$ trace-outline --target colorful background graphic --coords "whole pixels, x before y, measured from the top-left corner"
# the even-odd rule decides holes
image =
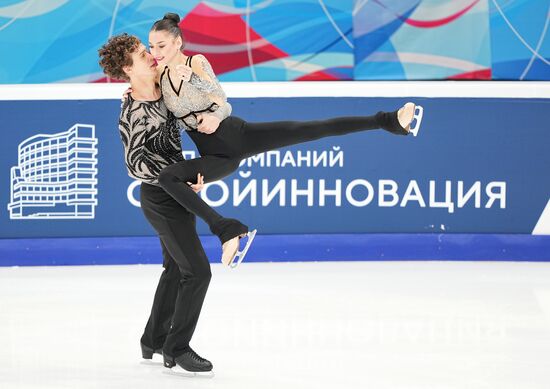
[[[354,29],[356,44],[355,56],[356,64],[355,75],[357,79],[427,79],[468,78],[491,79],[490,36],[487,2],[478,0],[458,0],[452,1],[430,0],[384,0],[382,1],[359,1],[355,10]]]
[[[10,1],[0,9],[0,49],[17,54],[7,56],[8,61],[2,61],[0,72],[0,83],[92,82],[105,80],[98,63],[97,50],[110,36],[125,32],[136,35],[146,43],[150,26],[167,12],[176,12],[182,16],[181,26],[186,37],[188,53],[201,52],[208,57],[222,80],[236,81],[318,79],[353,79],[352,0],[302,0],[197,1],[153,0],[119,1],[77,1],[55,0],[44,2],[29,0],[25,1]]]
[[[505,1],[491,0],[490,5],[491,41],[492,69],[494,79],[525,80],[550,80],[550,37],[549,33],[550,15],[550,0],[509,0]]]
[[[548,38],[550,0],[240,0],[219,0],[209,1],[187,0],[98,0],[93,2],[81,0],[4,0],[0,8],[0,48],[3,54],[0,66],[0,83],[101,82],[106,81],[97,62],[97,50],[110,36],[125,32],[136,35],[146,42],[150,26],[166,12],[176,12],[182,16],[181,26],[187,40],[187,53],[203,53],[209,58],[222,81],[343,80],[472,79],[550,80],[550,42]]]

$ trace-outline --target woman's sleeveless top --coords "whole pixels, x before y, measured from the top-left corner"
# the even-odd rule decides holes
[[[174,85],[170,77],[170,68],[166,65],[159,82],[165,104],[172,113],[180,120],[180,124],[188,131],[196,131],[198,125],[197,118],[197,114],[206,112],[211,113],[218,111],[226,111],[227,107],[221,107],[210,98],[215,97],[228,105],[226,96],[210,65],[205,60],[203,63],[203,69],[213,82],[204,79],[193,72],[189,81],[185,82],[181,80]],[[193,56],[187,57],[186,66],[190,67]],[[219,120],[223,120],[227,115],[223,115]]]

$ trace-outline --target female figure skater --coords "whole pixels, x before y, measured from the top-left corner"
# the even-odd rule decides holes
[[[359,131],[381,128],[395,134],[408,135],[411,131],[411,122],[417,117],[416,133],[420,124],[421,110],[417,116],[414,103],[408,103],[396,112],[379,112],[374,116],[342,117],[326,120],[301,122],[291,121],[256,123],[250,123],[231,115],[231,107],[208,61],[203,55],[187,56],[182,52],[184,44],[182,34],[178,24],[180,20],[177,14],[169,13],[152,25],[149,37],[150,50],[157,63],[158,81],[167,107],[177,118],[197,147],[202,157],[172,164],[161,171],[158,178],[160,186],[184,206],[196,195],[187,190],[181,183],[187,182],[199,173],[203,174],[205,182],[211,182],[223,178],[236,170],[242,159],[267,151],[329,136],[342,135]]]

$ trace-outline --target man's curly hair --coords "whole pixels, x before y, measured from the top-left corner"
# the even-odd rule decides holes
[[[131,56],[139,46],[141,42],[137,37],[124,33],[123,34],[111,37],[98,51],[100,59],[99,63],[106,75],[111,78],[121,80],[129,81],[129,78],[122,67],[134,65]]]

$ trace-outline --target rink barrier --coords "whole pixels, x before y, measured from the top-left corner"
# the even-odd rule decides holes
[[[550,261],[550,186],[545,169],[550,163],[548,127],[543,124],[550,105],[550,82],[449,82],[368,82],[222,83],[236,111],[249,120],[277,120],[292,117],[314,119],[339,114],[355,114],[367,106],[370,113],[412,99],[424,105],[428,113],[421,134],[417,139],[398,139],[379,134],[357,134],[339,139],[322,139],[312,146],[292,148],[294,153],[327,153],[329,166],[304,166],[291,169],[258,166],[256,162],[226,180],[233,190],[239,182],[241,191],[254,179],[260,189],[263,180],[269,180],[271,187],[281,179],[296,180],[302,189],[311,179],[320,188],[320,176],[331,190],[339,182],[345,190],[358,180],[373,184],[374,201],[364,209],[347,202],[337,208],[330,193],[326,206],[306,207],[304,196],[300,197],[297,207],[278,207],[275,201],[267,206],[252,206],[246,201],[234,206],[230,201],[220,206],[220,212],[241,217],[262,232],[247,258],[248,262],[281,261],[320,261],[395,260]],[[57,84],[53,85],[4,85],[0,87],[0,105],[3,109],[4,152],[0,157],[0,178],[4,185],[0,197],[0,266],[159,263],[161,253],[158,241],[139,209],[131,200],[138,192],[124,170],[120,141],[115,125],[120,105],[119,99],[128,84]],[[9,214],[10,184],[17,182],[17,161],[38,150],[25,150],[30,141],[40,144],[55,135],[59,149],[74,131],[84,139],[88,128],[93,128],[100,142],[98,155],[95,143],[88,142],[85,157],[93,161],[98,157],[98,180],[90,187],[92,212],[91,217],[80,209],[73,211],[74,220],[20,217]],[[213,264],[219,255],[219,241],[207,235],[208,227],[199,221],[198,228]],[[392,167],[392,161],[384,151],[390,144],[404,160],[414,161],[415,170]],[[366,151],[358,146],[364,136],[372,163],[358,174],[351,162]],[[420,207],[409,195],[404,205],[405,191],[417,188],[429,207]],[[346,156],[346,163],[331,165],[331,154]],[[386,205],[394,196],[392,184],[398,189],[398,202],[391,207]],[[464,195],[456,199],[458,189]]]
[[[519,234],[343,234],[315,235],[302,234],[298,235],[258,235],[245,260],[249,262],[328,261],[391,261],[410,260],[493,261],[509,261],[550,262],[550,236]],[[13,239],[0,239],[0,266],[42,266],[87,265],[150,264],[161,264],[162,260],[158,237],[112,237],[104,238]],[[219,263],[220,249],[219,240],[212,236],[200,236],[210,263]]]

